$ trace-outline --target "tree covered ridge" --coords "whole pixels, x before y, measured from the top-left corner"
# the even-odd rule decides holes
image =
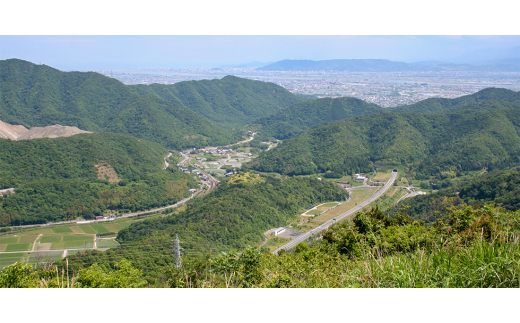
[[[69,137],[36,139],[28,141],[13,141],[0,139],[0,149],[3,153],[0,157],[3,166],[0,170],[0,184],[2,188],[15,187],[15,195],[0,198],[0,226],[10,225],[44,223],[52,221],[71,220],[78,217],[91,218],[107,210],[116,211],[137,211],[172,204],[188,195],[188,189],[196,186],[196,182],[188,175],[174,168],[162,170],[167,150],[158,144],[126,135],[105,133],[101,134],[81,134]],[[101,163],[112,166],[121,181],[111,184],[105,179],[98,179],[96,165]]]
[[[237,132],[224,129],[208,120],[204,117],[181,105],[169,102],[154,95],[141,96],[131,88],[118,81],[94,72],[63,72],[44,65],[36,65],[29,62],[16,59],[0,61],[0,120],[12,124],[22,124],[27,127],[52,125],[57,123],[68,126],[75,126],[83,130],[98,132],[118,132],[160,143],[171,148],[201,147],[211,145],[228,144],[239,140],[243,137]]]
[[[183,236],[187,240],[197,240],[209,242],[216,248],[226,249],[261,243],[263,239],[263,232],[275,227],[284,226],[297,219],[297,215],[301,213],[307,206],[327,201],[338,201],[345,200],[348,195],[346,191],[335,184],[311,178],[292,178],[284,180],[279,180],[269,176],[260,176],[255,173],[244,173],[235,175],[219,185],[216,190],[203,199],[189,205],[186,210],[160,219],[147,220],[136,223],[118,233],[118,239],[123,245],[127,242],[139,241],[150,236],[171,236],[177,233]],[[235,177],[241,177],[238,181]]]
[[[256,118],[270,114],[290,105],[304,100],[277,84],[240,78],[233,76],[227,76],[221,79],[193,81],[186,81],[168,85],[162,84],[140,85],[131,86],[135,91],[143,95],[154,95],[170,102],[182,105],[207,118],[227,128],[241,128],[250,123]]]
[[[415,113],[381,113],[340,120],[308,130],[298,137],[289,139],[274,149],[263,153],[247,166],[262,171],[293,175],[331,172],[338,177],[359,172],[370,172],[373,168],[374,162],[382,161],[406,165],[414,175],[435,177],[446,171],[460,172],[498,166],[503,167],[515,166],[520,152],[520,109],[502,109],[493,111],[470,111],[466,110],[450,113],[421,114]]]
[[[253,122],[252,127],[258,128],[261,137],[272,137],[283,140],[297,136],[307,129],[321,123],[329,122],[361,115],[383,112],[384,110],[376,104],[368,103],[362,100],[350,97],[333,98],[326,98],[306,101],[292,105],[268,116],[257,119]]]
[[[492,110],[507,107],[511,108],[515,107],[518,108],[520,103],[520,92],[501,88],[486,88],[475,93],[452,99],[442,98],[429,98],[410,105],[394,107],[385,109],[386,110],[394,112],[406,112],[429,113],[439,112],[444,110],[454,112],[457,110]]]
[[[517,167],[510,170],[487,172],[481,176],[469,182],[451,187],[438,190],[431,194],[417,196],[403,200],[399,205],[395,206],[388,211],[389,214],[394,215],[404,208],[410,216],[416,219],[431,223],[448,213],[450,207],[466,204],[471,205],[477,208],[484,204],[494,203],[497,207],[501,207],[508,211],[520,210],[520,174]]]

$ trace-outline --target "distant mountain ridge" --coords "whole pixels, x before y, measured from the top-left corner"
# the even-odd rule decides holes
[[[287,59],[257,68],[257,70],[286,71],[327,71],[350,72],[375,72],[418,71],[451,71],[455,70],[462,71],[520,71],[520,63],[516,60],[506,60],[488,61],[483,64],[458,64],[439,62],[428,62],[408,63],[392,61],[384,59],[340,59],[313,61],[314,60],[293,60]]]

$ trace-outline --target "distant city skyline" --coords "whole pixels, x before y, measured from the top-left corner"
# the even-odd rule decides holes
[[[400,35],[388,36],[357,36],[353,35],[309,36],[303,35],[283,36],[279,35],[265,36],[248,36],[244,35],[232,36],[182,36],[178,35],[166,36],[82,36],[78,35],[66,36],[47,36],[1,35],[0,40],[0,59],[18,58],[30,61],[37,64],[41,63],[63,70],[86,70],[140,68],[179,68],[216,67],[245,64],[255,61],[266,63],[289,59],[327,60],[332,59],[385,59],[402,62],[435,61],[466,63],[474,61],[504,58],[514,58],[520,47],[520,35],[500,36],[404,36]],[[509,50],[516,47],[516,51]]]

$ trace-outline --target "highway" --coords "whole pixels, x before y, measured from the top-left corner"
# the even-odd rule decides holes
[[[375,193],[369,198],[353,208],[331,220],[324,223],[318,227],[294,239],[288,243],[275,250],[273,253],[277,255],[282,249],[287,250],[295,247],[299,243],[306,240],[315,234],[327,229],[330,226],[355,213],[377,199],[383,194],[392,186],[395,181],[397,177],[397,171],[393,171],[390,178],[382,188]]]

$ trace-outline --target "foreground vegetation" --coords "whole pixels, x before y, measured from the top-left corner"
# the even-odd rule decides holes
[[[71,275],[75,287],[309,287],[520,287],[520,248],[517,241],[520,231],[519,212],[506,211],[487,205],[477,209],[464,205],[451,208],[450,213],[429,227],[401,212],[396,218],[389,217],[377,209],[366,213],[358,212],[351,221],[337,224],[324,233],[323,239],[310,246],[305,243],[299,244],[293,252],[276,256],[255,248],[247,248],[239,252],[232,251],[215,257],[185,261],[182,269],[174,268],[171,263],[164,267],[160,278],[152,284],[144,279],[141,271],[125,260],[97,265],[82,269]],[[28,265],[18,263],[3,269],[0,273],[0,287],[65,287],[67,264],[59,267],[33,269]]]
[[[488,172],[468,182],[463,182],[448,188],[438,190],[431,194],[417,196],[404,200],[398,205],[393,207],[389,210],[389,214],[394,215],[399,212],[402,207],[408,208],[408,214],[414,218],[420,220],[430,223],[447,214],[450,206],[454,206],[464,203],[471,205],[477,208],[488,203],[495,203],[507,210],[512,211],[520,209],[520,173],[517,166],[509,170]]]

